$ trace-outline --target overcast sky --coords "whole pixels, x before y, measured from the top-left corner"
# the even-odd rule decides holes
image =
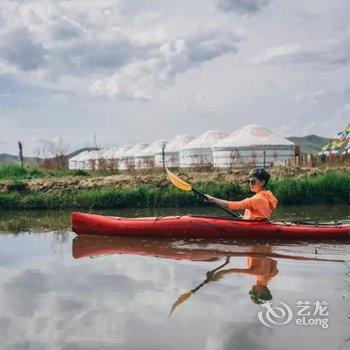
[[[17,140],[23,141],[25,155],[32,155],[35,149],[43,147],[62,134],[72,151],[81,146],[92,145],[95,133],[99,146],[110,146],[154,141],[159,138],[170,139],[180,133],[199,134],[209,129],[230,132],[248,123],[260,124],[285,136],[313,134],[332,137],[350,121],[350,0],[99,0],[0,0],[0,152],[17,153]]]

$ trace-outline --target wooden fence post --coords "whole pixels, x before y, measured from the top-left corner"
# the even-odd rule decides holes
[[[266,164],[266,152],[264,149],[263,154],[263,167],[265,170]]]
[[[165,144],[163,144],[162,149],[162,165],[165,172]]]
[[[24,165],[23,149],[23,147],[22,142],[18,141],[19,153],[19,157],[22,168]]]

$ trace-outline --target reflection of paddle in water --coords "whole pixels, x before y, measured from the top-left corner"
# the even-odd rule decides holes
[[[211,277],[215,272],[223,267],[229,263],[230,259],[231,258],[227,257],[225,262],[213,270],[207,272],[207,277],[204,282],[203,282],[193,289],[181,295],[177,300],[172,306],[169,316],[172,314],[176,307],[185,301],[193,294],[203,286],[208,283],[212,281]]]
[[[233,273],[240,273],[254,276],[256,277],[256,281],[249,293],[253,302],[259,304],[264,301],[271,300],[272,296],[267,286],[268,282],[275,276],[278,274],[277,265],[277,261],[273,259],[265,257],[247,257],[247,268],[244,269],[240,268],[234,268],[218,271],[220,269],[229,263],[229,256],[224,263],[212,271],[207,272],[205,281],[190,291],[182,294],[172,306],[169,316],[172,314],[176,307],[188,299],[193,294],[206,284],[210,282],[217,281],[223,278],[225,275]]]

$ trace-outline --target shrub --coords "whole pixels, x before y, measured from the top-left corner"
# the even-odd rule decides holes
[[[86,171],[82,169],[77,169],[79,170],[76,170],[73,172],[73,176],[89,176],[89,173]]]
[[[20,182],[16,182],[9,184],[7,187],[7,191],[10,192],[17,192],[23,194],[28,193],[29,191],[29,187],[26,183]]]

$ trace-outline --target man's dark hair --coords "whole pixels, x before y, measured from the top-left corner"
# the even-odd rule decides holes
[[[259,180],[261,181],[265,181],[265,186],[267,185],[270,179],[270,175],[268,171],[267,171],[263,168],[255,168],[250,172],[250,176],[255,177]]]
[[[249,294],[251,298],[252,301],[257,304],[262,304],[266,301],[272,300],[272,295],[270,291],[267,287],[266,285],[261,285],[257,284],[252,287],[252,288],[249,292]]]

